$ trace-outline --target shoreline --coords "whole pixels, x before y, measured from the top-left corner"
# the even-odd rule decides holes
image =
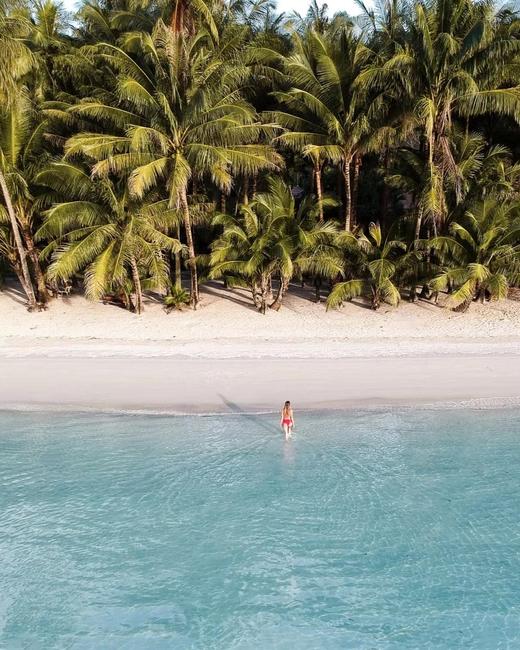
[[[262,410],[218,411],[186,411],[141,409],[135,410],[129,410],[113,408],[89,408],[85,406],[60,406],[56,404],[7,403],[0,405],[0,413],[23,413],[46,414],[55,416],[70,415],[82,416],[93,415],[121,417],[183,418],[196,417],[207,418],[216,417],[246,417],[279,416],[279,409]],[[520,410],[520,397],[508,398],[464,400],[457,402],[451,400],[414,403],[406,402],[383,402],[370,404],[364,403],[338,405],[318,408],[298,408],[299,415],[334,412],[339,413],[381,413],[411,411],[454,411],[461,410],[468,411]]]
[[[329,409],[348,410],[383,409],[409,407],[449,408],[452,404],[486,408],[520,404],[520,355],[452,356],[424,357],[381,357],[322,359],[189,359],[130,357],[122,358],[47,358],[43,357],[3,358],[0,363],[1,371],[0,410],[80,411],[168,415],[275,412],[285,399],[291,399],[297,411]]]
[[[281,311],[261,315],[251,308],[249,296],[241,290],[226,290],[215,283],[202,287],[203,303],[199,310],[166,315],[160,304],[149,302],[142,317],[105,304],[88,302],[81,295],[53,301],[46,312],[29,314],[8,292],[0,292],[0,408],[6,408],[176,414],[275,411],[286,398],[294,402],[295,410],[386,408],[469,404],[506,405],[520,399],[520,302],[510,301],[483,305],[475,303],[467,314],[453,313],[429,302],[405,303],[396,309],[385,306],[375,312],[362,304],[348,303],[342,310],[326,312],[324,306],[309,301],[307,295],[289,294]]]

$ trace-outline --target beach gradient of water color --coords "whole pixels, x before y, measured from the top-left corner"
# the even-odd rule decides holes
[[[300,414],[295,440],[285,444],[275,416],[154,417],[0,412],[0,644],[1,648],[158,649],[253,649],[520,648],[520,480],[520,412],[516,410],[397,411]]]

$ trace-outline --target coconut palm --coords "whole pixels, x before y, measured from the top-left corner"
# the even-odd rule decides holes
[[[343,271],[343,276],[349,278],[335,284],[327,300],[327,308],[339,307],[343,302],[362,296],[369,299],[374,310],[378,309],[383,301],[395,307],[399,304],[401,297],[398,285],[398,276],[406,270],[407,265],[418,259],[419,253],[407,249],[406,243],[400,240],[390,238],[390,234],[384,238],[379,224],[370,223],[367,234],[363,233],[343,233],[337,237],[336,245],[345,252],[345,265]]]
[[[191,277],[191,300],[194,308],[199,301],[196,256],[188,196],[189,180],[208,180],[226,193],[231,187],[234,173],[253,174],[262,169],[275,169],[282,161],[268,145],[257,144],[263,129],[252,107],[240,98],[240,88],[247,71],[234,61],[232,66],[201,34],[190,39],[174,33],[159,20],[152,37],[134,33],[126,36],[121,48],[105,45],[104,49],[119,73],[117,86],[122,105],[115,107],[94,102],[82,103],[70,109],[74,113],[100,119],[117,126],[125,135],[102,135],[95,133],[82,133],[70,139],[66,148],[68,156],[82,153],[95,161],[94,175],[102,177],[129,172],[129,189],[131,196],[141,200],[151,189],[164,187],[167,191],[170,209],[178,209],[183,215]]]
[[[8,102],[17,89],[17,84],[35,65],[34,57],[27,45],[26,41],[31,31],[30,21],[18,12],[12,12],[9,4],[2,0],[0,4],[0,54],[2,62],[0,69],[0,101],[4,104]]]
[[[280,178],[269,178],[267,191],[256,195],[253,201],[242,206],[237,216],[223,214],[216,216],[215,225],[223,227],[223,233],[213,244],[211,258],[211,277],[236,276],[250,285],[255,305],[261,313],[265,313],[268,303],[270,283],[273,278],[278,278],[278,291],[270,307],[277,310],[281,307],[284,295],[299,263],[310,268],[309,251],[317,246],[323,238],[330,237],[335,230],[334,224],[317,224],[319,209],[315,198],[304,199],[297,209],[289,187]]]
[[[289,112],[278,110],[268,115],[283,127],[283,131],[274,141],[299,152],[312,163],[314,180],[318,202],[320,222],[324,220],[324,213],[322,201],[323,194],[322,173],[324,162],[324,157],[322,151],[314,146],[316,137],[320,137],[321,133],[320,126],[316,124],[313,114],[303,103],[283,93],[277,93],[278,99],[289,107]],[[302,52],[311,67],[316,67],[316,62],[313,56],[313,33],[307,30],[299,37],[295,37],[295,42]],[[274,54],[271,59],[273,63],[278,62],[287,69],[287,59],[278,54]],[[292,81],[288,72],[288,84]]]
[[[80,167],[67,162],[53,163],[37,177],[38,182],[57,195],[67,195],[67,200],[55,204],[46,212],[44,222],[37,234],[38,239],[49,241],[41,256],[51,258],[48,274],[49,281],[68,281],[83,272],[86,297],[95,301],[107,294],[127,294],[134,290],[137,314],[143,309],[143,290],[147,288],[164,292],[169,282],[169,271],[164,252],[180,250],[181,244],[164,231],[175,224],[176,216],[168,207],[165,201],[144,204],[133,200],[124,182],[115,182],[105,178],[94,179]]]
[[[436,237],[428,243],[440,253],[443,267],[441,271],[429,284],[434,291],[451,290],[446,306],[459,311],[466,311],[474,300],[483,299],[499,300],[506,297],[510,282],[517,284],[520,277],[520,209],[517,202],[505,201],[492,196],[476,203],[467,210],[462,219],[450,223],[449,227],[450,235]]]
[[[31,79],[25,82],[31,86],[35,97],[41,100],[52,98],[61,88],[63,60],[72,48],[72,40],[68,34],[71,26],[68,22],[68,15],[61,4],[52,0],[38,0],[31,6],[32,12],[27,11],[27,18],[30,23],[30,32],[27,39],[27,43],[33,53],[36,63]]]
[[[364,32],[368,34],[371,44],[375,49],[379,55],[387,56],[395,53],[395,49],[404,36],[405,17],[409,7],[406,3],[406,0],[376,0],[368,5],[361,0],[356,0],[356,4],[361,10],[361,14],[356,17],[356,22]]]
[[[35,65],[34,57],[24,41],[30,31],[30,26],[27,20],[22,17],[10,14],[5,3],[0,2],[0,57],[2,61],[0,68],[0,104],[3,114],[7,115],[11,113],[11,107],[18,95],[20,81]],[[0,151],[0,186],[9,218],[21,270],[20,278],[23,288],[28,300],[29,309],[35,308],[37,302],[27,261],[27,253],[23,244],[6,174],[6,167],[8,163],[2,147]]]
[[[27,88],[20,86],[8,105],[0,109],[0,184],[5,184],[4,195],[8,209],[13,215],[16,222],[15,237],[20,236],[23,252],[22,259],[28,258],[32,268],[32,274],[36,281],[38,302],[45,303],[48,298],[45,282],[33,236],[33,227],[35,219],[35,209],[32,184],[34,176],[46,159],[44,147],[45,120],[37,105],[32,101]],[[32,295],[32,277],[28,267],[23,273],[24,281],[24,290]],[[29,295],[30,304],[33,298]]]
[[[304,274],[316,280],[317,297],[322,279],[338,282],[347,298],[363,280],[363,291],[378,304],[405,286],[413,299],[416,287],[440,286],[446,273],[475,263],[436,236],[457,240],[451,224],[459,224],[480,239],[467,224],[468,213],[491,201],[509,211],[510,230],[520,175],[515,135],[520,121],[519,30],[515,12],[495,9],[487,0],[439,0],[411,5],[405,0],[375,0],[361,18],[327,17],[319,0],[294,35],[283,29],[285,16],[276,14],[274,0],[158,0],[87,0],[72,25],[54,0],[38,0],[29,7],[0,2],[0,166],[1,254],[21,280],[30,308],[45,300],[48,259],[52,281],[90,269],[100,252],[83,264],[72,252],[86,238],[79,252],[89,249],[86,227],[112,228],[114,246],[120,246],[129,261],[111,279],[107,269],[103,290],[135,292],[139,310],[146,287],[169,288],[170,244],[159,244],[148,229],[133,240],[125,235],[127,218],[138,228],[149,226],[170,241],[183,239],[191,280],[190,301],[195,307],[199,299],[199,277],[205,277],[209,248],[215,275],[221,262],[227,279],[252,284],[259,308],[280,308],[290,278]],[[93,203],[105,206],[106,222],[89,223],[86,212],[70,225],[64,204],[92,200],[78,195],[73,183],[54,190],[49,177],[59,178],[58,164],[81,171],[92,182]],[[286,187],[263,175],[283,169],[284,161],[273,146],[287,153],[288,178],[299,178],[312,166],[316,197],[295,201]],[[323,194],[337,176],[346,236],[339,237],[325,220],[332,202]],[[365,236],[355,229],[358,188],[365,213],[379,204],[387,240],[372,226]],[[175,255],[175,282],[168,303],[182,302],[182,256],[177,245]],[[503,271],[508,282],[516,281],[516,257],[509,255]],[[235,216],[218,216],[218,236],[210,226],[217,202]],[[492,295],[480,279],[466,277],[479,286],[479,297]],[[455,296],[462,285],[451,276],[445,285]],[[379,258],[382,270],[372,278],[369,264]],[[106,203],[103,192],[112,193],[119,206]],[[259,250],[257,272],[253,270],[253,253]],[[398,243],[382,256],[388,241]],[[330,305],[341,290],[334,289]],[[272,283],[278,294],[270,298]]]
[[[310,31],[304,41],[295,36],[295,51],[285,59],[285,68],[291,88],[287,91],[277,92],[276,96],[289,110],[275,112],[276,120],[288,131],[279,137],[285,143],[303,151],[307,155],[318,161],[327,160],[339,166],[343,177],[345,198],[344,211],[344,226],[347,231],[351,230],[352,216],[352,201],[351,168],[354,160],[367,151],[378,149],[385,128],[384,119],[386,106],[381,93],[368,94],[360,81],[363,71],[371,64],[373,53],[364,42],[362,35],[356,33],[350,25],[343,25],[326,36]]]
[[[325,2],[320,4],[317,0],[311,0],[305,17],[296,11],[293,11],[291,16],[289,19],[289,26],[294,25],[299,32],[304,33],[309,29],[321,34],[325,33],[330,23],[328,15],[328,6]]]
[[[467,0],[438,0],[432,4],[416,3],[405,19],[405,29],[396,34],[392,56],[372,66],[364,72],[362,79],[369,88],[384,88],[401,98],[403,115],[413,116],[420,132],[422,150],[427,161],[427,184],[422,211],[425,217],[431,218],[436,228],[444,221],[449,208],[445,194],[445,184],[456,182],[457,170],[452,142],[452,131],[456,118],[468,119],[482,114],[508,115],[520,120],[520,88],[517,84],[518,75],[517,66],[520,44],[513,31],[504,30],[491,2]]]
[[[443,191],[447,204],[454,211],[461,212],[461,207],[470,200],[480,199],[491,192],[506,197],[511,196],[520,173],[520,165],[511,164],[511,155],[506,147],[498,145],[489,147],[481,135],[453,128],[450,139],[453,156],[453,174],[446,180]],[[415,223],[413,240],[416,247],[418,246],[425,215],[427,211],[429,183],[428,178],[428,161],[423,152],[414,147],[404,146],[397,149],[397,154],[387,180],[389,184],[403,193],[403,198],[409,198]]]

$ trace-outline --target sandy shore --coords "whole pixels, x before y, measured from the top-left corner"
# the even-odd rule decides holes
[[[165,314],[159,303],[148,302],[145,314],[139,317],[112,306],[90,303],[78,296],[53,302],[47,312],[28,314],[11,290],[0,294],[0,408],[83,408],[184,412],[270,410],[286,398],[305,408],[448,403],[499,404],[520,400],[520,303],[508,301],[490,305],[474,305],[468,314],[456,314],[426,302],[373,312],[359,304],[350,304],[340,311],[326,312],[324,306],[313,304],[311,291],[292,293],[282,311],[261,316],[251,308],[247,293],[224,291],[216,284],[203,289],[203,302],[199,311]]]
[[[120,358],[104,359],[7,359],[2,361],[2,388],[0,394],[0,408],[53,408],[77,410],[91,409],[165,413],[195,413],[269,411],[278,407],[284,399],[291,399],[298,409],[395,406],[469,402],[476,406],[505,405],[515,402],[520,393],[518,389],[520,356],[513,364],[508,357],[472,357],[317,359],[265,359],[255,360],[229,359],[225,360]]]

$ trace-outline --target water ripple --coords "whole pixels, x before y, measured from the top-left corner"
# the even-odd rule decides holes
[[[179,417],[13,413],[0,414],[0,648],[89,648],[269,649],[520,648],[519,520],[520,413],[516,411],[406,411],[300,415],[295,440],[285,444],[273,416]]]

